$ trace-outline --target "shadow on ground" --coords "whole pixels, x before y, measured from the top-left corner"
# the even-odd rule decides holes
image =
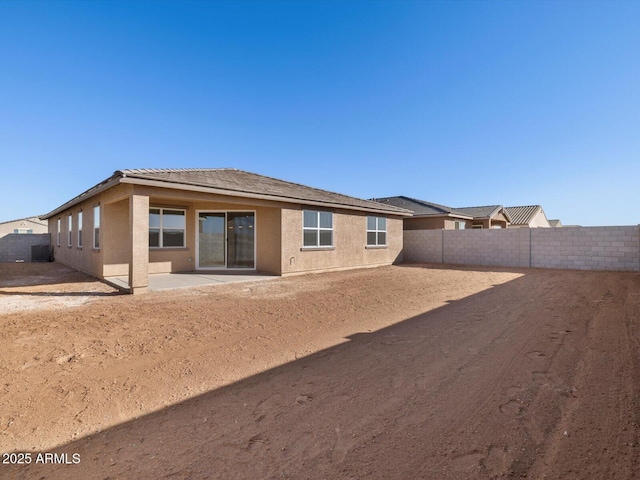
[[[107,296],[119,295],[121,293],[102,283],[95,278],[69,267],[56,262],[50,263],[0,263],[0,296],[63,297],[76,297]]]

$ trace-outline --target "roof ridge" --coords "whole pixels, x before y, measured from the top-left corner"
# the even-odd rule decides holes
[[[172,173],[176,172],[199,171],[222,171],[224,170],[239,171],[238,169],[229,167],[211,168],[196,167],[192,168],[149,168],[129,169],[125,169],[117,170],[116,173],[129,174],[133,174],[137,173],[141,174],[148,173]]]
[[[506,208],[502,205],[498,204],[490,204],[492,205],[473,206],[457,207],[453,207],[456,209],[475,208],[482,208],[495,207],[499,207]]]

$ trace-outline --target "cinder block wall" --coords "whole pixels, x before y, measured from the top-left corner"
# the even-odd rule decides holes
[[[617,270],[640,271],[640,239],[638,226],[626,227],[567,227],[551,229],[535,229],[531,231],[532,237],[532,267],[589,270]]]
[[[0,262],[14,262],[18,261],[31,262],[31,246],[36,245],[51,245],[50,236],[47,232],[46,234],[8,234],[0,239]]]
[[[528,229],[489,229],[485,230],[444,230],[443,235],[443,263],[447,263],[498,266],[528,267],[530,254],[530,235]]]
[[[442,242],[443,230],[403,230],[404,247],[403,254],[404,262],[411,263],[442,263]]]
[[[527,228],[513,229],[478,230],[420,230],[404,231],[404,257],[406,262],[444,263],[453,264],[595,270],[640,271],[640,226],[624,226],[620,227],[567,227],[551,229],[531,229]]]

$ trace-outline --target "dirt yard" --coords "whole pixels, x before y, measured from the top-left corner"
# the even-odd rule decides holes
[[[31,465],[0,465],[1,479],[215,479],[481,479],[490,478],[631,479],[640,476],[640,274],[420,266],[398,266],[126,296],[56,264],[0,264],[0,452],[30,452]],[[3,455],[3,461],[15,461],[19,457]],[[51,465],[52,458],[69,465]],[[58,457],[36,455],[57,452]]]

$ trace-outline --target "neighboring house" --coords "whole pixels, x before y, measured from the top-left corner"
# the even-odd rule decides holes
[[[401,261],[402,245],[402,219],[412,215],[408,210],[326,191],[234,169],[141,169],[117,171],[110,177],[44,216],[48,220],[56,260],[100,278],[128,275],[130,292],[137,293],[147,290],[149,273],[195,271],[257,271],[281,275],[383,265]]]
[[[511,219],[511,223],[509,224],[509,228],[520,228],[524,227],[535,228],[550,228],[550,223],[548,220],[544,211],[540,205],[534,205],[530,206],[523,206],[507,207],[505,208]]]
[[[499,228],[506,228],[511,223],[511,219],[508,213],[502,205],[490,205],[492,206],[468,207],[455,208],[456,211],[473,217],[472,228],[476,229]]]
[[[551,228],[559,228],[563,226],[560,220],[558,219],[554,219],[552,220],[548,220],[549,224]]]
[[[47,233],[48,225],[46,221],[42,220],[38,217],[29,217],[0,223],[0,238],[11,233]]]
[[[38,217],[28,217],[22,219],[14,220],[0,223],[0,238],[9,234],[37,234],[48,233],[48,223]]]
[[[404,218],[404,230],[443,229],[459,229],[472,228],[473,222],[473,216],[458,211],[450,207],[408,197],[402,196],[389,197],[372,199],[383,204],[407,209],[413,211],[413,217]]]

